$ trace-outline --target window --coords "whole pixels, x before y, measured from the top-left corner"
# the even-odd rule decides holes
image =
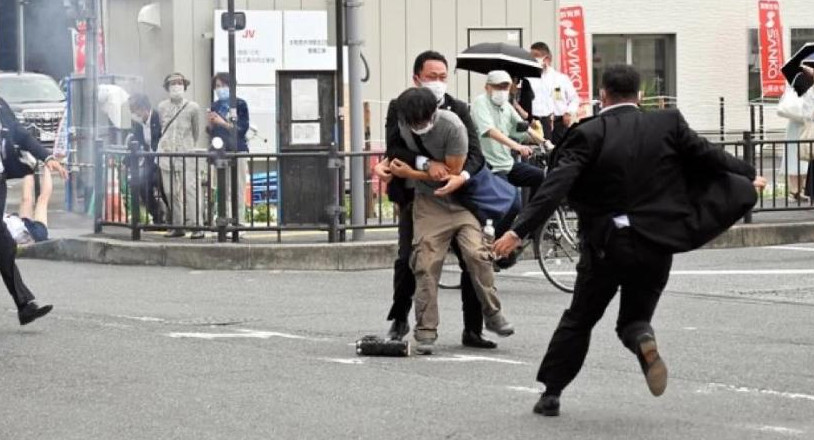
[[[598,99],[601,77],[606,67],[613,64],[625,63],[633,65],[640,71],[642,78],[642,90],[644,97],[668,96],[673,97],[676,93],[675,80],[676,76],[675,63],[675,35],[593,35],[593,96]]]
[[[749,101],[760,100],[762,96],[760,70],[760,62],[758,29],[750,29],[748,32],[748,42],[749,46],[748,57],[748,73]],[[788,59],[802,47],[805,43],[814,41],[814,29],[791,29],[790,47],[788,51]]]

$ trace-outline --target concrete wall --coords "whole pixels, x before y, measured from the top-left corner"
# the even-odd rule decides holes
[[[657,0],[562,0],[562,6],[581,5],[585,8],[587,33],[591,44],[590,34],[676,34],[676,63],[677,75],[676,88],[679,105],[692,125],[701,129],[716,129],[718,125],[718,96],[725,97],[727,104],[727,126],[733,129],[743,129],[749,127],[747,58],[748,54],[748,29],[758,27],[758,0],[683,0],[679,1]],[[789,57],[790,28],[814,28],[814,9],[810,0],[780,0],[782,21],[785,34],[785,47]],[[776,117],[774,110],[766,109],[768,128],[784,128],[785,121]]]

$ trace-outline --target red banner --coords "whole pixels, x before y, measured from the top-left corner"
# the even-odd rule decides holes
[[[760,43],[761,71],[762,97],[779,97],[783,94],[786,82],[781,70],[784,63],[783,36],[780,14],[780,7],[777,0],[760,0],[759,5],[759,15],[760,25],[759,29]]]
[[[582,6],[560,8],[559,16],[560,30],[560,70],[570,78],[580,98],[584,102],[589,101],[591,93],[587,63],[587,51],[585,39],[584,15]]]
[[[77,25],[77,30],[72,32],[73,36],[73,45],[74,73],[81,74],[85,74],[86,54],[86,25],[84,21],[80,21]],[[103,30],[100,27],[98,34],[98,59],[97,70],[100,74],[105,72],[105,65],[104,58],[105,46]]]

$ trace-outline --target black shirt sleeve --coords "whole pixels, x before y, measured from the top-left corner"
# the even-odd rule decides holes
[[[513,225],[512,229],[519,237],[523,238],[540,226],[552,215],[570,190],[576,180],[595,155],[595,148],[579,130],[572,130],[559,147],[560,151],[556,167],[552,169],[542,184],[529,202],[518,215]]]

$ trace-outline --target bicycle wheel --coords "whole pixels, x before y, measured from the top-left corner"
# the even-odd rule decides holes
[[[549,282],[557,288],[568,293],[573,293],[576,279],[576,266],[580,257],[576,217],[569,216],[566,210],[558,209],[535,236],[536,256],[541,269]]]

